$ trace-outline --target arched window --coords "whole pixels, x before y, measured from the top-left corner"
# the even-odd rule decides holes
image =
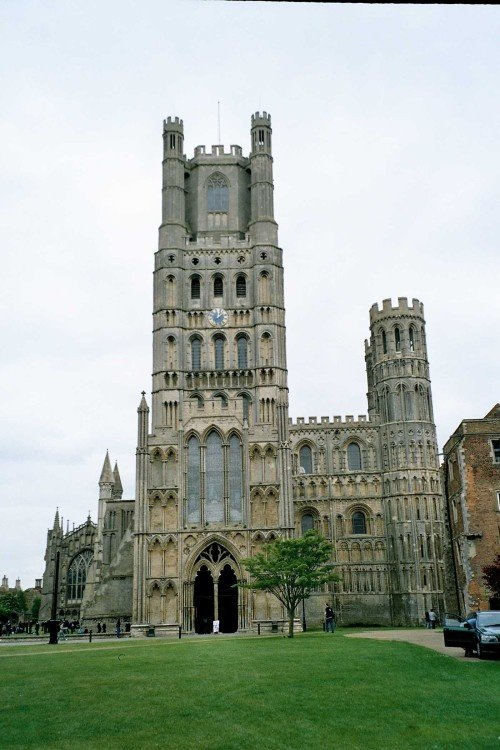
[[[362,469],[361,451],[360,447],[357,443],[353,442],[348,445],[347,450],[348,467],[350,471],[358,471]]]
[[[415,350],[415,334],[413,326],[410,326],[409,331],[409,346],[410,352],[414,352]]]
[[[83,597],[88,571],[93,555],[92,550],[87,549],[76,555],[69,567],[67,577],[67,601],[80,601]]]
[[[261,337],[260,342],[261,366],[267,366],[272,365],[273,353],[272,341],[270,333],[264,332]]]
[[[213,431],[209,433],[206,444],[206,455],[205,478],[206,496],[205,519],[209,522],[216,522],[223,521],[224,517],[224,472],[222,443],[220,435],[217,432]]]
[[[236,283],[236,296],[239,298],[246,296],[246,279],[244,275],[241,274],[237,276]]]
[[[394,330],[394,334],[395,350],[397,352],[401,351],[401,337],[400,330],[397,326]]]
[[[243,474],[242,447],[240,439],[236,435],[232,435],[229,441],[229,469],[228,474],[230,509],[230,519],[234,522],[241,522],[242,518],[243,496]]]
[[[215,369],[224,369],[225,364],[224,359],[225,340],[222,335],[214,336],[214,361]]]
[[[202,409],[204,405],[203,399],[201,395],[197,394],[193,394],[188,398],[193,401],[197,403],[197,408]]]
[[[303,535],[308,531],[314,529],[314,516],[310,513],[303,513],[301,520],[301,529]]]
[[[243,334],[237,338],[237,351],[238,369],[246,369],[248,366],[248,343],[247,339]]]
[[[213,291],[213,296],[216,297],[222,297],[223,295],[223,277],[219,275],[218,275],[214,278]]]
[[[220,173],[213,173],[209,179],[207,185],[207,207],[209,212],[227,212],[229,208],[229,189],[227,179]]]
[[[200,277],[198,276],[193,276],[191,279],[191,299],[200,299],[201,294],[201,290]]]
[[[249,396],[244,393],[240,395],[242,400],[243,418],[249,421],[250,405],[251,401]]]
[[[364,513],[360,511],[356,511],[352,516],[352,534],[366,534],[366,518]]]
[[[299,455],[299,463],[301,468],[305,474],[312,474],[312,452],[310,446],[305,445],[300,448]]]
[[[187,453],[187,514],[189,523],[199,523],[201,519],[200,515],[201,509],[201,499],[200,495],[201,487],[201,474],[200,445],[197,437],[193,436],[188,440]]]
[[[191,341],[191,368],[193,371],[197,371],[201,369],[201,339],[197,338],[193,338]]]
[[[387,339],[385,330],[382,329],[381,333],[382,341],[382,346],[383,354],[387,354]]]

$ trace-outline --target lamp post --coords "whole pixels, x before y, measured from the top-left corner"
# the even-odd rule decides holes
[[[306,632],[307,628],[306,626],[305,607],[305,600],[303,597],[302,602],[302,622],[303,632]]]

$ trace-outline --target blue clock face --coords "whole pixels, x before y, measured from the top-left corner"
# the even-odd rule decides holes
[[[208,313],[208,317],[210,324],[216,327],[220,327],[225,326],[228,320],[228,313],[222,308],[215,308]]]

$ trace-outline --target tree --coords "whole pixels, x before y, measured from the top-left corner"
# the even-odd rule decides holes
[[[13,620],[19,620],[19,617],[23,615],[26,610],[26,599],[23,591],[9,591],[4,593],[0,594],[0,618],[2,621]]]
[[[486,583],[488,587],[496,597],[500,598],[500,553],[494,559],[493,564],[483,567],[483,579]]]
[[[239,583],[242,587],[270,592],[280,601],[287,611],[289,629],[288,636],[293,638],[293,626],[296,610],[299,603],[310,596],[313,590],[328,582],[340,580],[332,571],[333,566],[330,562],[332,545],[314,531],[309,531],[300,538],[279,539],[266,545],[262,552],[241,561],[252,578],[248,583]]]

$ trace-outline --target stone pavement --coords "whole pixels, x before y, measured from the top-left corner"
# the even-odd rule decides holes
[[[444,647],[444,640],[442,630],[435,630],[422,628],[418,630],[409,630],[405,629],[397,630],[384,630],[368,631],[360,633],[344,634],[348,638],[367,638],[381,640],[402,641],[429,648],[443,654],[478,663],[479,659],[466,657],[463,648],[449,647]]]

